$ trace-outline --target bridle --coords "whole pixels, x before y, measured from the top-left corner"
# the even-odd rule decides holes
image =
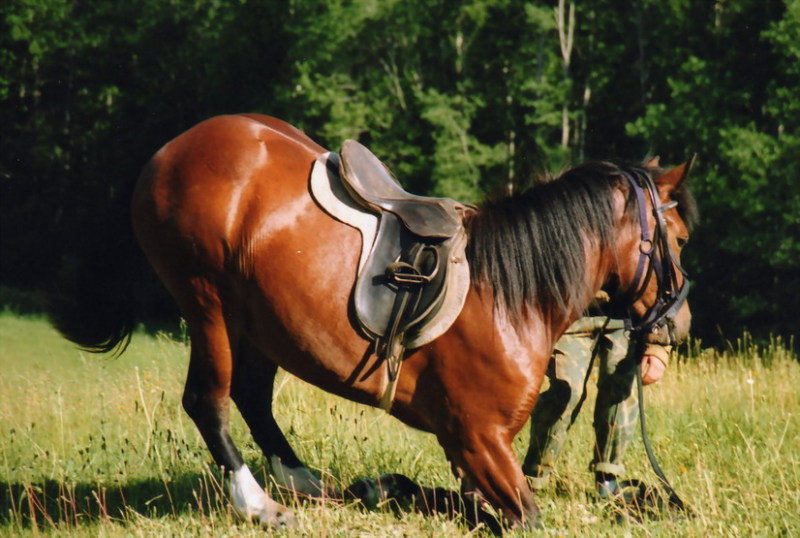
[[[669,246],[665,212],[677,206],[677,200],[661,204],[656,185],[650,174],[643,170],[633,169],[631,171],[621,170],[622,175],[628,182],[635,195],[638,208],[641,234],[639,246],[640,253],[635,276],[631,304],[641,298],[647,288],[651,278],[655,275],[658,287],[656,300],[636,325],[632,324],[630,312],[625,321],[627,329],[642,334],[649,332],[655,333],[668,326],[670,340],[674,342],[674,319],[687,297],[690,286],[687,273],[683,268]],[[645,192],[649,195],[656,224],[651,234],[645,200]],[[682,282],[678,283],[678,272],[683,275]]]

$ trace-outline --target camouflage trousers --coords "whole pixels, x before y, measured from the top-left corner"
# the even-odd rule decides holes
[[[532,414],[530,446],[523,465],[524,473],[529,476],[534,489],[544,487],[566,440],[568,431],[574,422],[586,397],[586,388],[593,362],[599,362],[598,391],[594,412],[595,445],[590,470],[618,475],[624,474],[622,458],[634,435],[639,414],[637,393],[634,389],[636,371],[635,366],[624,360],[628,352],[629,338],[621,320],[609,320],[605,317],[585,317],[574,323],[557,343],[547,371],[550,385],[540,396]]]

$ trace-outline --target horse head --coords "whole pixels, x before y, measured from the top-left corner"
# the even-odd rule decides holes
[[[680,343],[688,334],[691,318],[687,297],[689,288],[688,276],[681,265],[681,253],[696,219],[695,203],[684,182],[694,159],[668,170],[658,169],[658,158],[650,160],[644,167],[620,168],[623,179],[619,188],[625,192],[626,208],[622,213],[621,237],[617,240],[616,267],[611,271],[617,282],[616,301],[626,302],[633,327],[643,333],[647,342],[666,344]]]

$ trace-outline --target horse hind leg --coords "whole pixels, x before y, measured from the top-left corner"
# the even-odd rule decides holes
[[[230,492],[234,506],[238,513],[247,519],[254,519],[262,524],[270,526],[290,526],[294,524],[294,517],[291,511],[269,497],[256,481],[230,437],[228,422],[230,389],[233,369],[231,345],[219,302],[215,297],[205,297],[203,301],[198,301],[198,309],[183,309],[187,319],[191,341],[190,364],[183,399],[184,408],[194,422],[207,445],[215,462],[219,465],[230,482]]]
[[[237,349],[231,394],[254,439],[261,449],[269,464],[273,478],[279,486],[301,495],[313,497],[330,496],[331,492],[327,491],[318,478],[313,475],[299,459],[289,444],[274,417],[272,408],[275,376],[278,368],[276,364],[258,350],[246,339],[242,339]]]

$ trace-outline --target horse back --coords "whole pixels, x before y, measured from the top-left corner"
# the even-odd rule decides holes
[[[233,253],[245,249],[263,227],[269,227],[271,217],[277,208],[307,195],[306,179],[314,159],[325,150],[300,131],[284,122],[267,116],[247,115],[229,115],[215,117],[198,124],[169,142],[159,150],[146,166],[138,181],[132,204],[133,223],[139,242],[153,263],[162,257],[157,251],[180,252],[185,261],[193,260],[195,266],[222,271],[229,262]]]

